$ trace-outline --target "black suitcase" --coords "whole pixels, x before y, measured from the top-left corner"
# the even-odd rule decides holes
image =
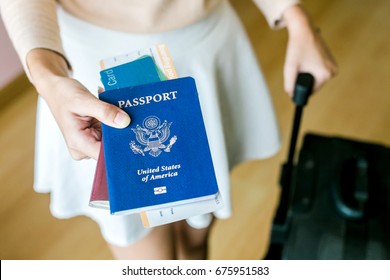
[[[280,201],[273,222],[269,249],[265,259],[290,259],[307,260],[324,259],[328,260],[341,259],[390,259],[390,148],[377,144],[339,137],[332,137],[306,133],[299,155],[297,163],[294,163],[294,153],[303,109],[312,90],[314,80],[310,74],[303,73],[298,76],[293,99],[296,105],[296,109],[287,162],[283,166],[280,184],[281,188]]]

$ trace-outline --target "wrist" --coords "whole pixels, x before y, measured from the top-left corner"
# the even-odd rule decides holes
[[[283,14],[283,19],[285,22],[290,36],[300,36],[304,34],[312,34],[314,30],[314,27],[309,16],[301,5],[295,5],[286,9],[286,10]]]
[[[60,79],[65,77],[69,77],[69,67],[67,62],[65,58],[61,55],[53,51],[46,49],[32,49],[28,54],[26,59],[28,68],[30,72],[33,83],[37,90],[40,94],[46,91],[44,89],[51,85]]]

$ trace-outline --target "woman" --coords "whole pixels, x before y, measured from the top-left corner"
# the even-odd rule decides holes
[[[35,181],[34,187],[37,192],[51,192],[51,212],[57,218],[67,218],[79,215],[89,216],[96,221],[115,258],[126,259],[207,259],[207,239],[213,216],[204,215],[150,230],[143,228],[138,216],[111,216],[101,210],[87,207],[96,163],[94,159],[98,157],[101,137],[99,122],[118,128],[126,127],[130,122],[130,117],[117,107],[98,100],[96,94],[99,84],[99,72],[98,61],[104,58],[143,49],[162,42],[168,46],[175,65],[180,76],[193,76],[196,80],[218,182],[225,206],[213,215],[219,218],[230,217],[229,170],[233,165],[243,160],[268,157],[279,149],[278,129],[267,87],[243,27],[227,0],[195,0],[111,1],[51,0],[0,0],[2,17],[28,76],[39,94],[37,117]],[[336,71],[335,63],[298,0],[254,0],[273,29],[287,27],[289,36],[284,72],[285,91],[291,95],[297,72],[311,72],[315,78],[315,89],[321,87]]]

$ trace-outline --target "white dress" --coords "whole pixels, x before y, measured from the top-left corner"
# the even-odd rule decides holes
[[[173,31],[150,34],[132,34],[114,31],[96,26],[76,18],[59,8],[58,12],[59,22],[65,53],[73,68],[73,76],[86,86],[91,92],[96,93],[100,85],[99,66],[99,59],[127,53],[152,46],[159,43],[165,43],[168,47],[179,76],[193,76],[196,81],[218,183],[225,206],[213,214],[218,218],[228,218],[231,214],[229,171],[236,164],[244,160],[265,158],[276,153],[280,146],[280,142],[277,124],[272,104],[266,84],[249,41],[240,21],[228,1],[221,1],[221,4],[206,17],[192,25]],[[45,102],[39,98],[37,115],[35,174],[34,189],[38,192],[50,192],[51,198],[50,208],[53,215],[58,218],[68,218],[80,215],[88,216],[97,222],[106,241],[116,246],[125,246],[135,242],[147,234],[150,230],[143,227],[138,215],[118,216],[111,215],[106,211],[88,206],[96,164],[95,160],[76,161],[71,158],[62,135]],[[195,227],[207,226],[207,217],[197,217],[188,222]]]

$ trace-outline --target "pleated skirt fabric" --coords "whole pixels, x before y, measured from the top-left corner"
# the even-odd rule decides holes
[[[243,161],[268,157],[276,153],[280,146],[278,126],[268,89],[254,53],[241,22],[228,1],[222,1],[220,5],[204,18],[193,24],[174,31],[151,34],[131,34],[102,28],[76,18],[59,7],[58,16],[65,53],[73,68],[73,76],[95,94],[100,85],[99,64],[100,59],[106,58],[147,48],[160,43],[165,43],[168,47],[179,77],[192,76],[196,81],[203,115],[219,187],[225,206],[213,214],[218,218],[224,219],[230,217],[232,212],[230,191],[229,172],[233,166]],[[50,193],[50,209],[53,216],[64,219],[82,215],[89,217],[97,222],[106,241],[117,246],[127,246],[146,236],[151,229],[144,228],[138,215],[115,216],[104,210],[93,208],[88,205],[96,166],[96,160],[75,161],[71,158],[61,133],[45,102],[39,98],[38,103],[37,117],[34,188],[37,192]],[[189,219],[189,224],[199,228],[207,225],[210,219],[205,215]]]

